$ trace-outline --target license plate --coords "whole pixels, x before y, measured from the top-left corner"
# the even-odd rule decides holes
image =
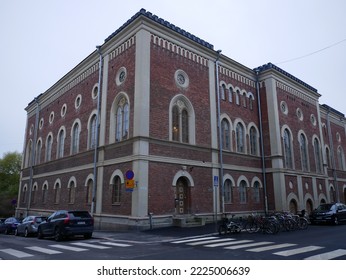
[[[83,221],[81,221],[76,223],[79,225],[84,225],[86,223]]]

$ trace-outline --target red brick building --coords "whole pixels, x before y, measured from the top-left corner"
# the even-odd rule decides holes
[[[343,114],[319,102],[320,95],[317,90],[270,63],[255,69],[250,69],[223,55],[207,42],[142,9],[106,39],[104,43],[44,93],[36,97],[27,107],[27,126],[17,214],[37,213],[46,215],[58,209],[84,209],[93,212],[97,227],[106,228],[125,226],[149,227],[149,222],[162,226],[197,218],[212,221],[219,213],[228,212],[239,214],[287,210],[297,212],[303,209],[309,211],[324,201],[346,201],[346,171],[344,151],[346,147],[345,118]]]

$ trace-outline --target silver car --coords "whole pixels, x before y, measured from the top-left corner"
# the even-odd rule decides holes
[[[21,223],[17,225],[17,228],[15,232],[15,235],[23,235],[24,237],[28,237],[31,235],[37,235],[37,231],[38,225],[42,222],[46,220],[46,217],[38,216],[26,216]]]

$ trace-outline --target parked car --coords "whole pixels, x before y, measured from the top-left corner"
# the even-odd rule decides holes
[[[92,237],[94,226],[94,222],[93,218],[88,211],[74,211],[60,210],[55,212],[44,221],[38,225],[37,235],[39,239],[46,237],[53,237],[56,241],[60,241],[64,238],[72,236],[81,235],[86,239],[88,239]]]
[[[6,219],[7,218],[0,218],[0,233],[1,233],[5,231],[5,227],[6,227],[4,223]]]
[[[1,225],[0,228],[0,232],[2,232],[6,234],[9,234],[14,233],[17,227],[17,226],[20,222],[17,218],[13,217],[10,217],[6,219],[5,220]]]
[[[36,235],[37,233],[38,225],[43,221],[47,219],[46,217],[38,216],[26,216],[21,223],[17,225],[17,227],[15,231],[15,235],[25,235],[23,236],[28,237],[31,235]]]
[[[327,204],[322,204],[316,209],[311,212],[309,217],[312,224],[321,223],[328,223],[337,225],[341,222],[342,222],[346,221],[346,205],[345,205],[341,203],[325,203]]]

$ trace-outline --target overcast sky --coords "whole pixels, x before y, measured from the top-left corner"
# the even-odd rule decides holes
[[[322,96],[319,101],[346,114],[345,100],[346,86],[346,0],[284,0],[177,0],[173,1],[153,0],[96,0],[12,0],[0,2],[0,54],[1,58],[0,79],[2,86],[0,108],[0,158],[7,152],[22,152],[26,121],[26,113],[25,108],[35,97],[44,92],[87,56],[111,34],[142,8],[164,19],[214,45],[215,50],[222,49],[223,54],[250,68],[253,68],[271,62],[317,89]]]

